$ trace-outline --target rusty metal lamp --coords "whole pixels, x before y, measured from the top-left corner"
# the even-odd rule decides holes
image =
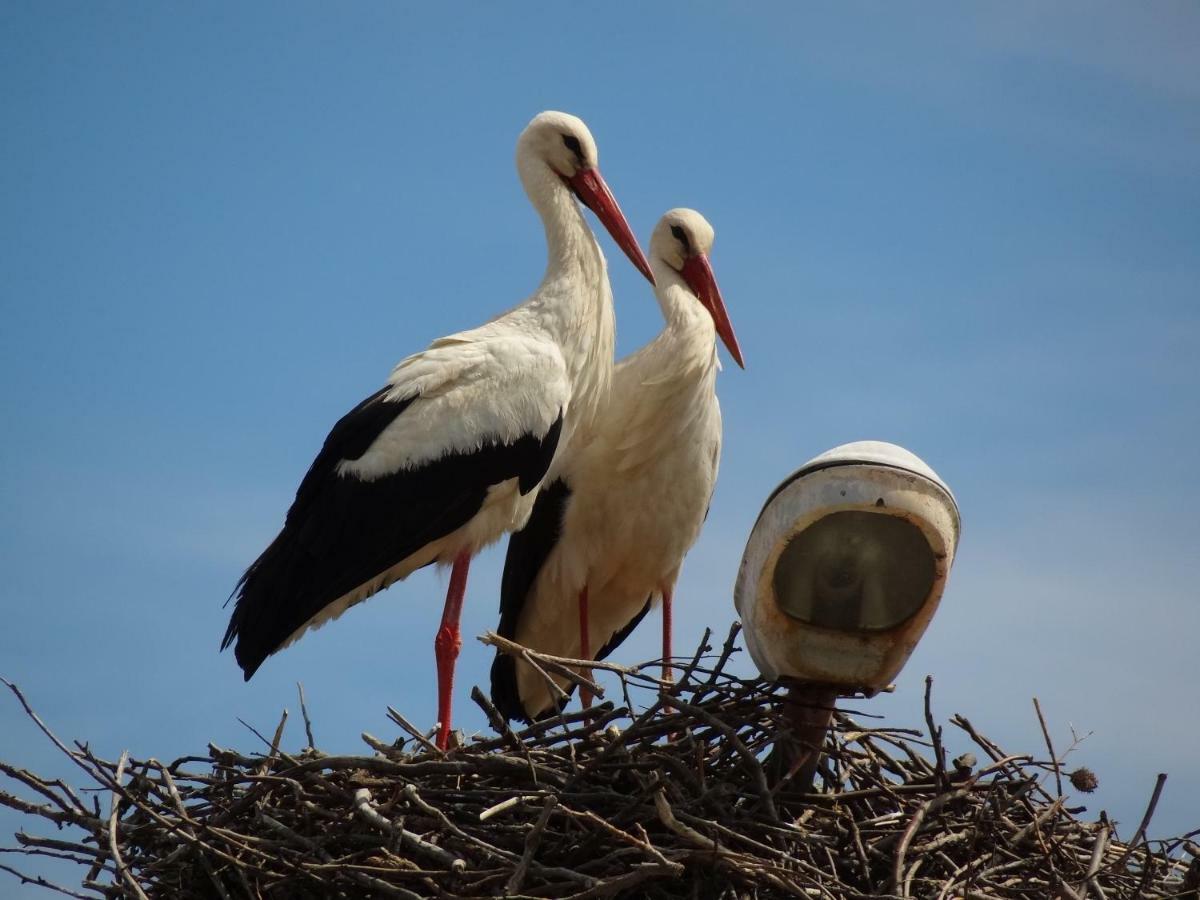
[[[792,726],[792,742],[787,754],[786,775],[810,785],[837,696],[860,693],[871,696],[887,686],[902,669],[938,607],[954,557],[961,528],[957,504],[949,488],[927,464],[906,449],[886,442],[864,441],[839,446],[812,459],[781,483],[768,499],[748,539],[735,586],[735,600],[750,653],[764,677],[789,683],[784,711]]]

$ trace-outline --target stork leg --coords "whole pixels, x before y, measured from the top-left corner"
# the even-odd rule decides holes
[[[438,684],[438,718],[439,726],[436,743],[439,749],[446,750],[449,743],[455,663],[461,647],[460,621],[471,555],[470,550],[464,550],[454,560],[441,623],[434,642]]]
[[[588,589],[585,585],[578,596],[580,638],[580,659],[591,659],[589,622],[588,613]],[[593,699],[592,692],[588,688],[580,686],[580,698],[583,709],[590,709]],[[590,669],[586,669],[581,672],[585,677],[591,677]]]
[[[662,637],[662,650],[663,658],[662,677],[665,682],[673,682],[674,678],[671,663],[672,655],[672,602],[673,586],[663,588],[662,593],[663,626]]]

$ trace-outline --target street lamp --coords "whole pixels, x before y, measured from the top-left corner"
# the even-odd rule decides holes
[[[749,652],[765,678],[787,681],[791,687],[787,710],[803,746],[790,767],[811,778],[820,745],[837,695],[861,692],[871,696],[889,684],[905,664],[938,607],[957,547],[960,527],[958,508],[950,489],[928,465],[906,449],[886,442],[864,441],[839,446],[812,459],[781,483],[768,499],[748,539],[735,587],[735,603],[744,627]]]

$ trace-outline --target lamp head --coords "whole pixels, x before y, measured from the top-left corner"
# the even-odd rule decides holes
[[[867,441],[839,446],[809,461],[785,480],[769,497],[749,537],[735,587],[735,603],[741,616],[750,653],[766,678],[784,677],[873,693],[888,684],[904,665],[938,606],[957,546],[960,525],[957,505],[948,487],[927,464],[906,449],[883,442]]]

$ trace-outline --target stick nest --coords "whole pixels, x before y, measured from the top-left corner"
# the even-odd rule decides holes
[[[53,838],[20,832],[0,867],[20,879],[75,897],[199,898],[467,897],[844,898],[1200,898],[1200,848],[1186,839],[1147,842],[1144,833],[1166,776],[1160,776],[1146,815],[1131,840],[1121,842],[1107,817],[1085,822],[1062,795],[1065,777],[1084,790],[1089,772],[1065,772],[1047,737],[1045,758],[1005,753],[961,715],[949,720],[976,748],[949,762],[927,701],[925,730],[869,727],[838,711],[812,787],[787,776],[770,751],[788,731],[780,686],[736,678],[725,671],[735,647],[736,625],[717,654],[704,643],[671,686],[652,676],[658,664],[629,667],[597,664],[618,674],[622,698],[512,731],[477,689],[472,693],[495,731],[442,754],[397,712],[388,712],[409,737],[390,743],[362,734],[370,754],[329,756],[314,748],[306,710],[307,747],[296,754],[282,750],[283,721],[258,756],[210,745],[206,754],[177,760],[101,759],[82,743],[67,747],[40,721],[15,686],[9,685],[41,729],[87,775],[77,788],[0,762],[0,773],[19,794],[0,791],[0,803],[27,814],[31,824],[59,826]],[[68,888],[5,864],[53,856],[80,865],[80,887]],[[578,683],[595,684],[565,661],[532,653],[488,634],[484,639]],[[649,705],[641,710],[631,699],[641,691]]]

